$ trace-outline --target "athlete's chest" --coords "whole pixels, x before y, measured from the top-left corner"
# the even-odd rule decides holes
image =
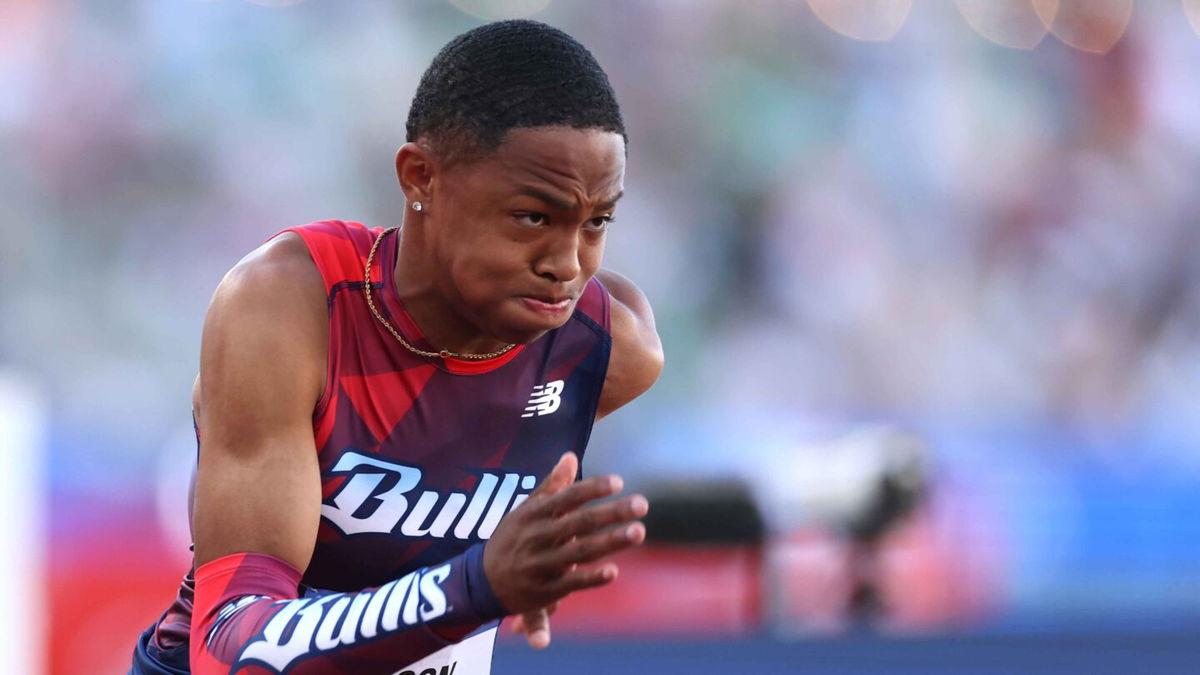
[[[426,365],[358,374],[341,373],[337,379],[338,392],[318,425],[325,424],[325,438],[318,448],[323,498],[317,545],[305,580],[308,584],[325,588],[351,588],[380,583],[407,569],[443,560],[490,536],[504,515],[522,503],[565,451],[584,453],[608,360],[608,344],[602,340],[567,340],[532,346],[506,366],[495,371],[463,377]]]
[[[416,389],[411,401],[399,401],[395,389],[371,399],[369,418],[392,414],[393,423],[379,425],[343,405],[333,434],[320,453],[323,493],[322,528],[344,538],[362,534],[397,535],[409,540],[416,538],[471,540],[487,539],[503,515],[520,503],[565,451],[575,450],[593,412],[581,385],[567,392],[566,379],[537,382],[530,372],[508,377],[459,378],[437,371]]]

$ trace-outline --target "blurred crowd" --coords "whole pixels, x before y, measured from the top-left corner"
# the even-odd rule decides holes
[[[858,42],[831,31],[800,1],[602,3],[556,0],[534,17],[561,26],[591,48],[614,82],[630,134],[627,194],[610,235],[607,264],[638,281],[655,306],[669,361],[662,380],[645,400],[597,428],[593,461],[645,480],[772,458],[730,444],[758,442],[777,451],[779,435],[809,440],[808,426],[886,422],[922,429],[949,425],[1067,430],[1079,439],[1071,451],[1120,451],[1122,439],[1154,437],[1169,466],[1200,473],[1200,137],[1200,41],[1175,2],[1139,3],[1124,37],[1104,56],[1077,51],[1049,37],[1032,51],[1005,49],[976,34],[951,3],[918,3],[896,38],[880,43]],[[279,7],[244,2],[8,0],[0,8],[0,365],[24,374],[49,400],[56,431],[51,462],[56,489],[101,493],[156,466],[165,445],[186,427],[203,313],[213,287],[238,258],[281,228],[327,217],[397,225],[404,206],[390,167],[417,79],[441,44],[479,21],[446,2],[306,2]]]

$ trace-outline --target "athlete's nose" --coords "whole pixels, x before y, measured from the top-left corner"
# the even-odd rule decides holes
[[[575,279],[581,273],[582,267],[580,258],[581,248],[580,238],[582,233],[575,228],[567,228],[563,227],[551,235],[542,255],[535,265],[535,272],[540,276],[556,282],[569,282]]]

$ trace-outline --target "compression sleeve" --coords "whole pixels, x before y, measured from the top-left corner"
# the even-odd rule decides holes
[[[418,569],[384,585],[355,592],[316,592],[297,597],[301,573],[289,564],[271,556],[252,553],[232,554],[205,564],[196,570],[196,592],[190,639],[191,672],[200,675],[239,673],[395,673],[399,668],[463,639],[478,627],[507,613],[495,596],[482,570],[482,543],[441,564]]]

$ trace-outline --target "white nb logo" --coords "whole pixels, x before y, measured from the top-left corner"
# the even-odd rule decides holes
[[[564,386],[564,380],[558,380],[534,387],[529,401],[522,417],[526,418],[534,416],[548,415],[555,412],[561,405],[561,396]]]

